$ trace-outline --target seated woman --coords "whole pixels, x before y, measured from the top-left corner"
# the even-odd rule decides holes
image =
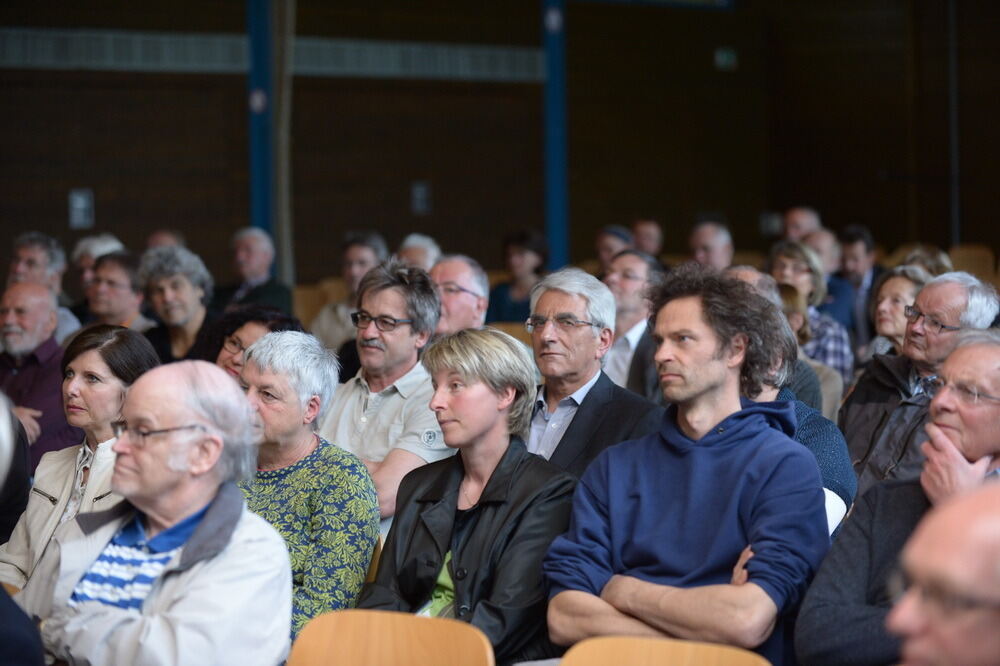
[[[836,420],[843,393],[843,379],[839,373],[828,366],[805,355],[802,346],[811,340],[812,334],[808,319],[808,304],[805,296],[791,285],[782,284],[777,287],[782,300],[783,312],[798,342],[798,357],[806,362],[814,371],[819,381],[822,397],[821,411],[824,417],[832,421]]]
[[[919,265],[901,265],[884,272],[872,290],[875,295],[871,303],[877,336],[870,343],[866,361],[876,354],[899,354],[903,344],[907,322],[905,315],[905,308],[914,304],[917,293],[932,276]]]
[[[146,371],[159,365],[159,359],[153,347],[143,334],[121,327],[101,324],[83,329],[72,339],[63,356],[62,365],[64,379],[62,386],[64,409],[68,423],[84,430],[85,438],[81,445],[47,453],[41,458],[26,508],[7,543],[0,547],[0,581],[18,588],[24,587],[56,528],[81,513],[107,509],[121,499],[111,491],[110,482],[114,464],[112,423],[119,420],[126,389]]]
[[[424,353],[422,361],[431,375],[435,391],[429,406],[435,411],[447,445],[459,450],[457,456],[412,470],[400,484],[395,518],[380,560],[375,582],[364,586],[358,608],[393,610],[459,619],[480,628],[492,643],[498,664],[555,656],[546,629],[546,595],[542,581],[541,562],[551,541],[567,528],[575,479],[526,449],[522,438],[527,434],[535,393],[535,371],[529,351],[511,336],[490,328],[462,331],[440,338]]]
[[[303,332],[303,326],[297,318],[275,308],[254,304],[232,307],[215,324],[205,340],[205,348],[197,353],[197,358],[215,363],[238,381],[243,365],[244,351],[269,332],[292,331]]]
[[[338,384],[337,358],[314,337],[300,332],[285,331],[266,334],[246,350],[240,382],[263,427],[263,438],[258,455],[256,476],[240,484],[250,510],[267,520],[287,542],[292,572],[292,638],[308,620],[324,612],[353,606],[364,582],[379,532],[379,508],[374,484],[364,464],[357,457],[319,437],[314,431]]]
[[[511,281],[496,285],[490,292],[485,322],[524,322],[530,314],[530,291],[540,281],[545,268],[548,252],[545,237],[537,231],[529,229],[509,234],[504,240],[505,265],[511,276]]]

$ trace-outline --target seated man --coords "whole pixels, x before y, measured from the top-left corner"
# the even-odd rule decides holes
[[[904,663],[954,664],[963,666],[994,665],[1000,662],[1000,633],[997,629],[1000,616],[1000,539],[1000,484],[992,484],[934,510],[922,520],[903,551],[902,560],[903,584],[897,592],[902,593],[887,620],[889,630],[902,638],[902,656]]]
[[[277,664],[288,655],[291,609],[291,578],[287,550],[280,536],[265,520],[248,511],[236,483],[253,473],[257,452],[251,407],[235,382],[221,369],[202,361],[157,367],[140,377],[128,391],[117,432],[112,489],[126,500],[105,511],[83,514],[59,527],[25,588],[14,598],[28,614],[39,618],[44,648],[59,661],[94,664]]]
[[[771,367],[771,350],[780,339],[756,314],[770,305],[744,283],[691,264],[675,269],[652,294],[652,321],[657,348],[655,359],[668,409],[659,432],[605,450],[586,470],[576,491],[569,531],[555,540],[542,566],[550,587],[548,618],[551,639],[565,646],[592,636],[615,634],[676,637],[732,644],[757,651],[777,665],[785,662],[786,624],[829,545],[821,480],[814,456],[787,436],[793,429],[792,406],[784,403],[742,404],[740,395],[756,396]],[[754,553],[746,564],[748,580],[734,579],[734,570],[748,544]]]
[[[123,326],[142,333],[156,325],[154,321],[144,316],[140,310],[144,298],[143,291],[138,282],[138,261],[134,256],[123,251],[103,255],[98,258],[92,268],[93,276],[87,290],[87,297],[90,313],[98,323]]]
[[[353,606],[366,576],[378,536],[379,514],[374,484],[359,458],[317,436],[314,430],[338,383],[337,359],[311,335],[291,330],[266,334],[245,351],[240,381],[264,428],[255,478],[240,483],[250,510],[269,521],[286,541],[291,559],[293,579],[292,638],[309,620],[324,612]]]
[[[961,329],[982,329],[989,326],[1000,308],[995,290],[968,273],[952,272],[935,277],[923,287],[908,311],[904,345],[900,356],[876,356],[841,407],[838,424],[845,436],[858,481],[858,496],[862,496],[872,485],[889,478],[913,479],[919,476],[923,459],[919,445],[927,439],[923,426],[926,419],[929,400],[924,384],[935,377],[943,361],[955,347]]]
[[[441,250],[437,242],[428,235],[417,233],[410,233],[402,242],[396,252],[396,257],[406,265],[428,271],[438,260],[441,255]]]
[[[654,257],[658,257],[662,250],[663,236],[662,226],[654,219],[646,217],[642,217],[634,220],[631,227],[635,249]]]
[[[467,329],[477,329],[483,327],[489,302],[489,280],[481,265],[476,260],[464,255],[446,255],[441,257],[431,269],[429,275],[437,290],[441,303],[441,314],[436,329],[436,335],[444,335]]]
[[[692,257],[699,264],[721,270],[725,269],[732,264],[734,250],[731,233],[725,224],[715,221],[707,220],[698,223],[692,228],[689,238],[689,245]]]
[[[45,286],[55,294],[57,301],[57,324],[54,335],[57,343],[61,345],[69,336],[80,328],[80,320],[68,309],[69,299],[62,290],[62,281],[66,268],[66,258],[64,250],[57,240],[47,235],[37,232],[27,232],[15,238],[13,246],[13,255],[9,269],[7,286],[19,283],[29,283]]]
[[[1000,330],[963,331],[955,349],[940,368],[940,374],[931,385],[930,419],[926,427],[930,439],[922,445],[926,458],[920,478],[877,484],[858,500],[817,574],[803,602],[796,628],[796,651],[803,664],[882,664],[899,662],[899,641],[887,632],[884,625],[892,602],[888,587],[904,544],[930,506],[979,486],[1000,467],[1000,441],[996,436],[996,425],[1000,418]]]
[[[148,250],[142,257],[139,272],[139,280],[157,315],[164,323],[145,332],[163,364],[179,360],[197,358],[198,349],[205,344],[210,331],[212,320],[207,307],[212,298],[213,280],[201,258],[183,247],[167,246]]]
[[[275,248],[270,235],[262,229],[254,227],[245,227],[234,234],[232,240],[233,262],[241,283],[217,289],[212,309],[220,312],[231,306],[251,303],[273,307],[288,314],[292,313],[292,297],[291,290],[272,276],[271,271],[275,256]]]
[[[843,326],[849,333],[853,331],[855,326],[853,305],[854,307],[855,291],[850,281],[839,275],[842,261],[842,251],[836,236],[829,229],[821,228],[805,236],[801,242],[813,249],[819,258],[826,282],[826,294],[822,302],[817,307],[818,312],[829,316]]]

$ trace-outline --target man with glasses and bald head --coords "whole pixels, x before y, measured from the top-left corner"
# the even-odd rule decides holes
[[[877,484],[856,503],[817,574],[805,598],[796,624],[796,651],[802,664],[879,664],[900,662],[900,642],[886,631],[885,624],[893,599],[888,585],[898,564],[900,551],[922,517],[934,506],[1000,479],[1000,330],[964,330],[955,334],[954,349],[925,386],[930,401],[925,440],[919,447],[926,459],[917,478]]]
[[[419,354],[435,331],[441,311],[440,299],[433,283],[426,272],[393,259],[369,271],[358,287],[357,310],[351,316],[357,331],[356,343],[361,367],[356,375],[338,388],[319,429],[322,437],[359,457],[365,464],[375,484],[382,518],[389,519],[395,514],[396,493],[404,475],[419,466],[442,459],[455,452],[446,447],[434,413],[428,407],[433,391],[430,376],[419,362]],[[389,521],[383,520],[383,534],[388,530]]]
[[[923,428],[930,400],[928,385],[937,375],[942,363],[954,349],[961,331],[988,328],[1000,309],[995,289],[966,272],[949,272],[934,278],[920,290],[913,305],[906,309],[907,326],[901,355],[876,355],[840,409],[838,424],[845,436],[858,482],[858,497],[879,481],[892,478],[912,479],[919,475],[923,459],[919,445],[928,438]]]

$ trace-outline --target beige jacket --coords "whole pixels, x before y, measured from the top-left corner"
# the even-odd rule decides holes
[[[76,463],[81,445],[44,454],[38,466],[26,509],[13,530],[9,542],[0,546],[0,581],[19,588],[23,588],[57,527],[72,493],[75,480]],[[83,513],[105,510],[122,499],[111,492],[110,483],[115,457],[111,448],[115,439],[98,444],[79,511]]]

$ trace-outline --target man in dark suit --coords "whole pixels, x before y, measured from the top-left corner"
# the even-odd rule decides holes
[[[862,225],[851,225],[840,231],[839,238],[843,255],[841,277],[849,281],[855,288],[853,305],[855,326],[852,335],[856,348],[868,344],[874,334],[874,326],[869,305],[871,299],[874,295],[873,291],[884,268],[876,263],[873,237],[868,228]]]
[[[228,306],[251,303],[273,307],[290,314],[292,310],[292,298],[290,288],[271,277],[271,268],[276,254],[271,237],[261,229],[253,227],[246,227],[236,232],[233,237],[234,265],[242,281],[239,285],[217,288],[216,297],[211,309],[218,312],[225,310]]]
[[[608,446],[657,431],[664,409],[616,384],[601,370],[602,360],[612,344],[615,315],[615,299],[606,285],[579,269],[568,268],[550,274],[531,291],[531,314],[528,323],[536,363],[544,380],[534,407],[528,444],[529,451],[539,454],[572,474],[580,475],[592,459]]]

